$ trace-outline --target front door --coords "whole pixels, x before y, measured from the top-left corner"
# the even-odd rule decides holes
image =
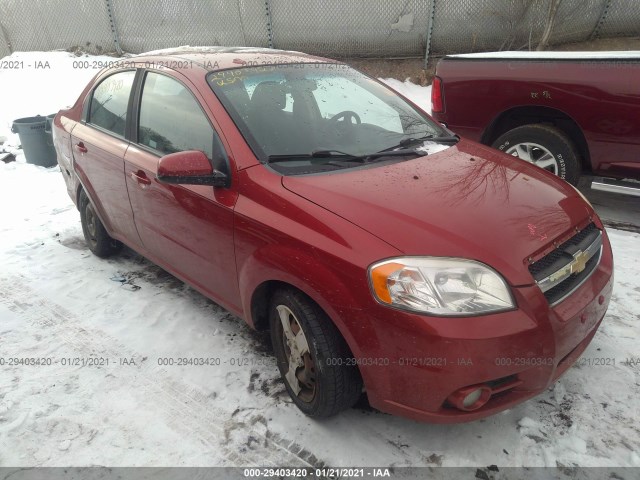
[[[185,84],[166,74],[147,72],[144,79],[137,118],[137,143],[132,143],[125,155],[125,176],[136,225],[146,251],[151,259],[200,289],[229,309],[241,310],[236,273],[233,233],[233,209],[237,196],[233,190],[208,186],[168,185],[160,183],[156,177],[158,161],[162,155],[188,150],[202,150],[218,170],[228,171],[226,156],[219,138],[198,101]]]

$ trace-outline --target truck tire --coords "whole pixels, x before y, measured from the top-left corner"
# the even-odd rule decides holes
[[[105,258],[122,249],[122,243],[110,237],[96,213],[94,207],[83,189],[79,196],[79,208],[83,233],[88,246],[92,253],[99,257]]]
[[[362,394],[362,380],[357,366],[344,339],[333,323],[319,307],[300,292],[290,289],[282,289],[274,293],[270,308],[270,330],[272,343],[280,372],[286,388],[293,401],[302,412],[311,417],[328,417],[353,406]]]
[[[570,138],[560,129],[542,124],[531,124],[515,128],[505,133],[493,142],[492,147],[509,154],[530,162],[558,176],[573,185],[577,185],[580,176],[581,168],[578,150]]]

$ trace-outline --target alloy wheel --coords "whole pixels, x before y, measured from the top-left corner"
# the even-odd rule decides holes
[[[300,323],[292,311],[286,305],[278,305],[276,308],[280,321],[280,326],[282,330],[282,339],[286,357],[288,361],[288,369],[285,376],[287,382],[296,396],[301,400],[307,403],[313,401],[316,393],[316,372],[315,363],[311,355],[308,342]]]
[[[94,246],[97,242],[97,224],[98,220],[95,212],[92,205],[88,203],[85,210],[85,216],[88,236],[90,241]]]
[[[548,149],[541,145],[527,142],[528,143],[520,143],[512,146],[504,152],[531,163],[552,173],[558,176],[558,164],[556,158]]]

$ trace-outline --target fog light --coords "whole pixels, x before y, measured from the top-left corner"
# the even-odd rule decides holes
[[[448,401],[457,408],[464,411],[471,411],[479,409],[488,402],[492,394],[492,390],[488,386],[483,384],[470,386],[459,389],[448,397]]]
[[[476,389],[464,397],[462,403],[465,408],[468,408],[474,405],[480,398],[482,394],[482,390],[480,389]]]

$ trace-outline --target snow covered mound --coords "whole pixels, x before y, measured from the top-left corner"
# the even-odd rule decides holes
[[[640,51],[502,51],[498,52],[486,52],[466,54],[461,54],[447,55],[447,57],[475,59],[519,59],[534,60],[538,59],[549,60],[561,60],[565,59],[574,60],[640,60]]]

